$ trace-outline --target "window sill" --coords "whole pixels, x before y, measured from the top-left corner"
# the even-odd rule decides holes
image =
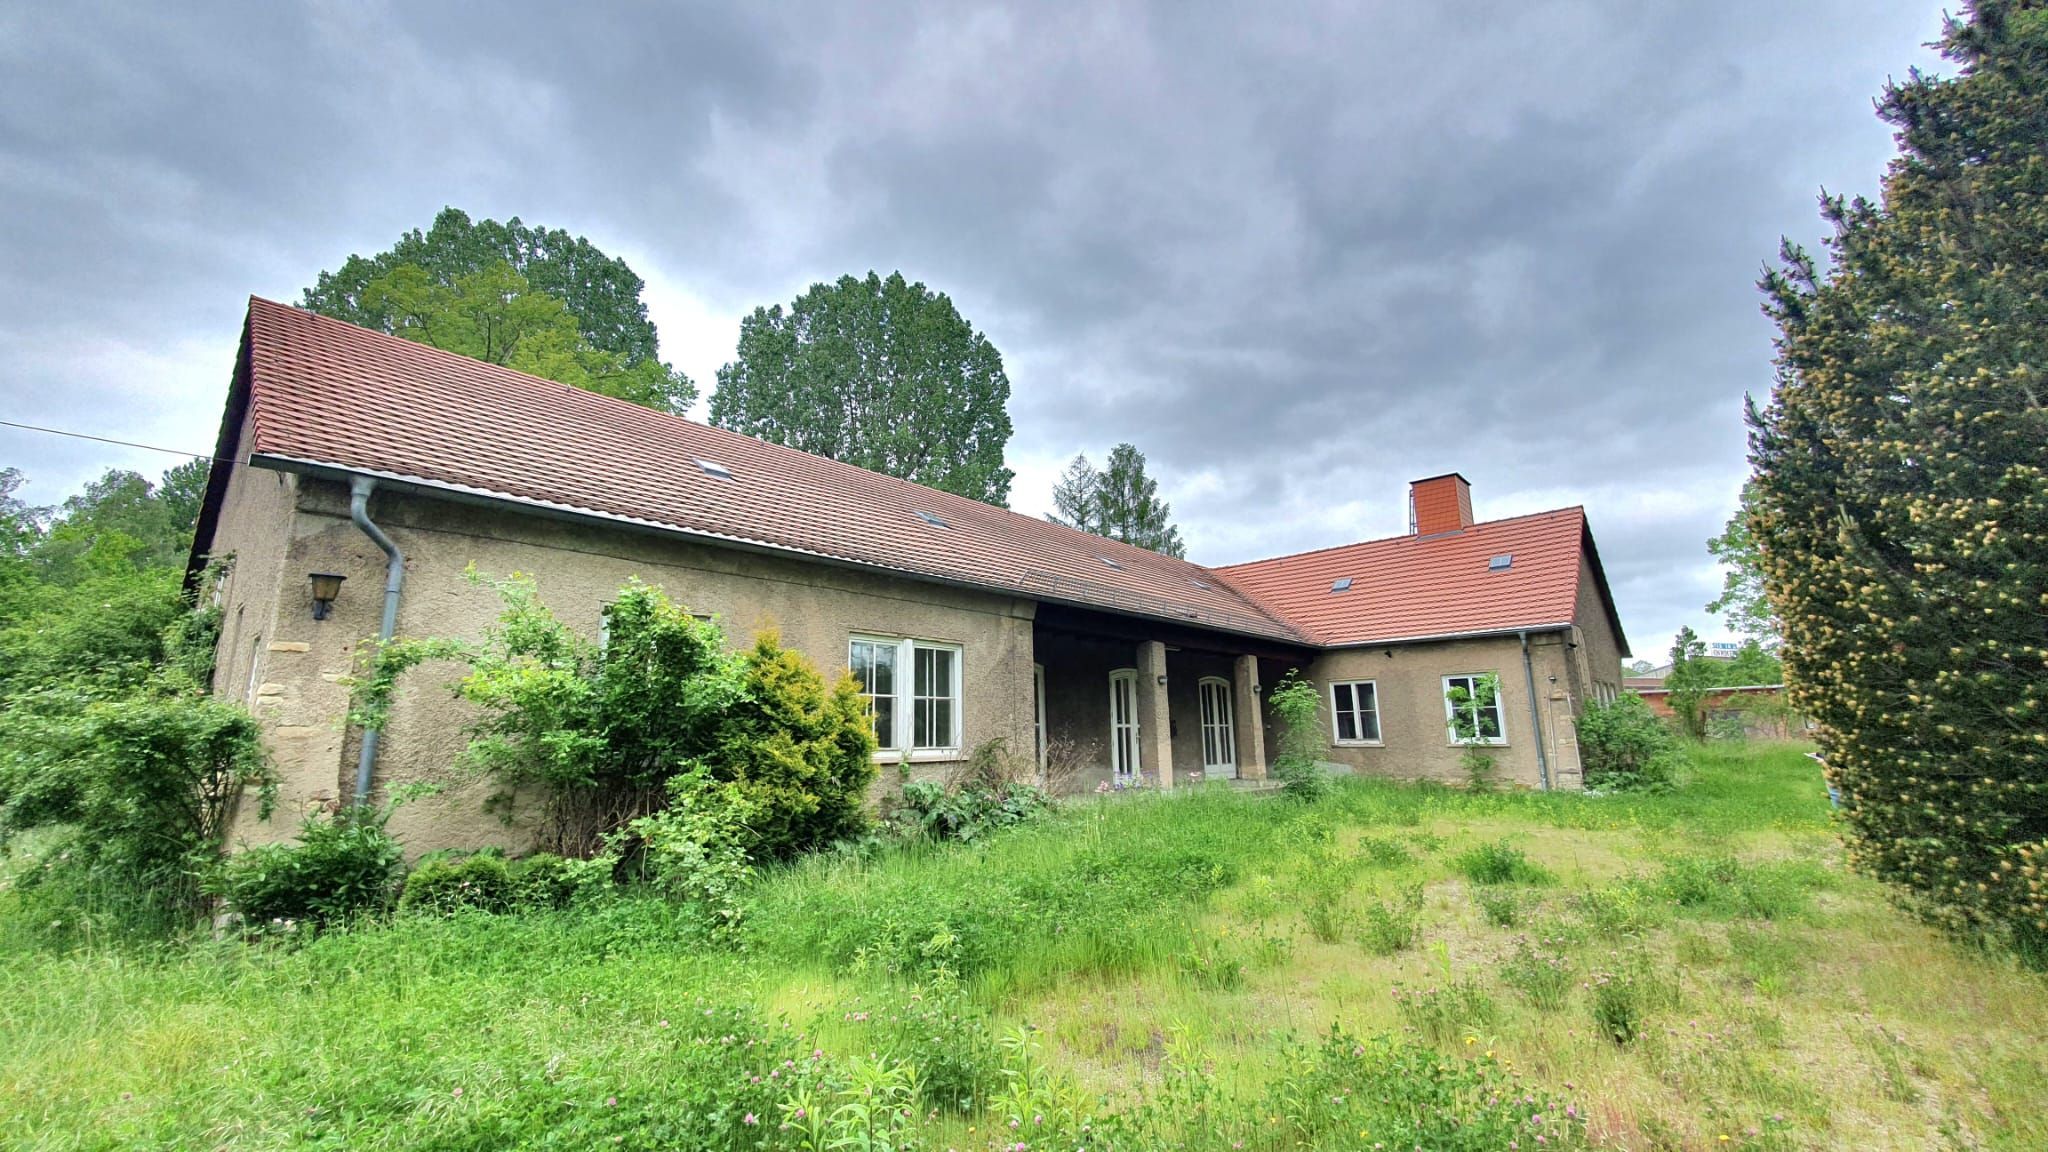
[[[1347,748],[1379,748],[1384,747],[1384,742],[1377,740],[1337,740],[1332,743],[1332,747]]]
[[[908,752],[898,749],[878,750],[873,756],[873,762],[879,765],[890,765],[904,762],[913,763],[928,763],[964,760],[963,752],[957,748],[948,749],[920,749]]]
[[[1466,742],[1453,741],[1448,743],[1447,747],[1458,749],[1470,747],[1481,748],[1488,748],[1507,747],[1509,743],[1505,738],[1498,740],[1485,740]]]

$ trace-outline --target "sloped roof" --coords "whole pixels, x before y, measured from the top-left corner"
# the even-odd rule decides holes
[[[1590,557],[1595,580],[1603,581],[1582,508],[1570,508],[1471,525],[1461,530],[1427,536],[1399,536],[1220,568],[1216,572],[1270,611],[1287,619],[1320,646],[1343,646],[1564,625],[1574,621],[1580,588],[1582,554]],[[1333,592],[1334,584],[1349,579],[1348,588]],[[1504,567],[1494,567],[1498,557],[1507,557]],[[1598,591],[1611,611],[1604,586]]]
[[[461,493],[780,550],[932,579],[1298,644],[1301,632],[1200,566],[888,476],[252,297],[240,368],[252,430],[245,451],[269,464],[367,473]],[[223,484],[210,491],[200,542],[208,543]],[[698,461],[722,465],[728,476],[709,474]],[[232,451],[234,429],[223,426],[223,449]],[[232,396],[228,420],[239,426]]]

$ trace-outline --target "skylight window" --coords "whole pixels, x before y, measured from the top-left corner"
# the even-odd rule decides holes
[[[1098,556],[1097,558],[1108,567],[1115,570],[1122,570],[1122,565],[1114,560],[1104,556]]]
[[[913,510],[915,515],[924,522],[934,527],[943,528],[949,527],[948,523],[937,515],[920,510]]]
[[[1510,569],[1512,562],[1512,553],[1496,555],[1490,558],[1489,567],[1490,571],[1504,571]]]
[[[723,465],[717,462],[705,459],[697,459],[693,462],[705,473],[714,477],[729,480],[733,479],[732,473]]]
[[[1351,588],[1353,582],[1351,577],[1341,577],[1333,581],[1330,588],[1331,593],[1337,593],[1347,591]]]
[[[1194,587],[1204,590],[1211,590],[1214,585],[1202,579],[1190,577],[1189,581]]]

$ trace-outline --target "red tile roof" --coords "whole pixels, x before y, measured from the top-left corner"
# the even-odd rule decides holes
[[[929,579],[1301,645],[1348,645],[1569,624],[1575,619],[1581,554],[1587,557],[1611,621],[1613,610],[1581,508],[1484,523],[1430,537],[1402,536],[1213,570],[905,481],[252,297],[237,383],[222,430],[221,455],[233,452],[245,404],[252,432],[240,449],[275,466],[377,475],[450,492],[796,553]],[[210,484],[194,557],[209,545],[225,488],[224,470]],[[1497,555],[1513,556],[1505,571],[1488,568]],[[722,466],[727,476],[709,474],[699,462]],[[1347,592],[1330,591],[1341,577],[1352,580]]]
[[[1301,633],[1197,565],[859,468],[259,299],[251,301],[245,340],[253,431],[245,451],[279,461],[382,475],[560,510],[797,552],[927,578],[1299,644]],[[724,466],[731,478],[707,474],[699,460]]]
[[[1476,524],[1461,530],[1433,535],[1395,537],[1215,569],[1232,585],[1292,623],[1318,645],[1352,645],[1573,623],[1578,599],[1582,554],[1592,555],[1583,508],[1572,508]],[[1504,569],[1492,569],[1494,557],[1511,557]],[[1331,591],[1334,583],[1349,578],[1347,590]]]

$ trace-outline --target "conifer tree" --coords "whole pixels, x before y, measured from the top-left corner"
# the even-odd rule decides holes
[[[1885,90],[1878,109],[1901,143],[1877,201],[1823,196],[1821,212],[1832,228],[1825,267],[1790,242],[1760,284],[1779,329],[1777,390],[1767,410],[1753,414],[1757,496],[1749,524],[1762,550],[1765,587],[1782,625],[1793,702],[1818,722],[1827,771],[1842,793],[1853,859],[1951,927],[2009,937],[2027,949],[2048,949],[2048,408],[2048,17],[2044,0],[1979,0],[1946,24],[1941,49],[1958,70],[1948,77],[1913,72]]]
[[[1056,513],[1047,517],[1055,522],[1178,558],[1185,557],[1185,545],[1170,518],[1171,506],[1157,497],[1157,483],[1146,474],[1144,456],[1132,445],[1124,442],[1112,449],[1105,469],[1097,471],[1083,454],[1073,459],[1054,488]]]

